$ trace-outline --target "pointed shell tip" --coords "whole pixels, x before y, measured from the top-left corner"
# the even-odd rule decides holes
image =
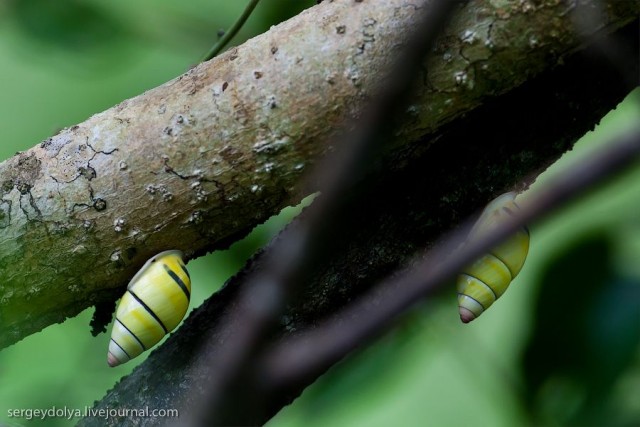
[[[459,309],[460,318],[463,323],[466,324],[470,322],[476,318],[476,317],[473,312],[465,308],[461,307]]]
[[[108,355],[107,362],[110,367],[114,367],[120,364],[119,360],[112,354],[109,351]]]

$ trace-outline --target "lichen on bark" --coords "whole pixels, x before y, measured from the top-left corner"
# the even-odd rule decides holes
[[[163,85],[122,103],[58,134],[0,164],[0,276],[0,348],[97,303],[115,299],[134,272],[154,253],[168,248],[182,249],[190,258],[230,244],[260,222],[302,197],[301,177],[330,147],[327,142],[350,119],[357,118],[376,92],[416,20],[417,12],[429,2],[401,0],[354,2],[344,0],[323,3]],[[395,140],[389,143],[389,153],[406,148],[408,144],[481,104],[485,99],[515,87],[578,47],[581,40],[572,28],[569,2],[526,2],[498,4],[487,0],[464,3],[457,19],[443,37],[417,83],[415,97]],[[637,3],[606,1],[603,28],[613,30],[637,16]],[[518,32],[519,28],[531,28],[530,33]]]

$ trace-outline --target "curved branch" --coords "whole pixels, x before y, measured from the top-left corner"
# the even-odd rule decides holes
[[[260,0],[250,0],[249,2],[240,16],[228,31],[225,32],[223,36],[204,56],[201,61],[201,62],[209,60],[216,56],[229,42],[237,33],[249,17],[259,1]]]

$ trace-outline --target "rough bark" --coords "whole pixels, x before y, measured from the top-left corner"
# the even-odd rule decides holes
[[[151,255],[167,248],[182,249],[189,258],[226,246],[302,195],[300,176],[328,147],[325,143],[347,118],[356,118],[380,82],[415,20],[416,13],[427,1],[392,0],[355,2],[345,0],[325,2],[165,84],[91,118],[0,164],[0,316],[0,348],[95,304],[114,300],[138,267]],[[571,21],[573,7],[563,2],[508,2],[498,6],[488,1],[472,1],[463,6],[458,20],[444,37],[417,86],[415,100],[390,151],[403,146],[480,104],[483,99],[509,90],[564,57],[582,42]],[[605,2],[602,25],[584,31],[588,35],[617,28],[637,15],[637,2]]]
[[[398,0],[358,2],[345,1],[325,2],[212,61],[200,65],[172,81],[91,118],[0,164],[0,275],[0,348],[52,323],[59,322],[98,302],[115,299],[135,270],[152,254],[167,248],[183,249],[189,258],[225,246],[300,197],[300,175],[328,148],[324,143],[345,119],[356,117],[389,67],[395,50],[402,45],[423,1]],[[442,41],[437,58],[428,64],[429,72],[416,88],[416,99],[394,145],[400,147],[477,105],[485,97],[512,88],[574,49],[580,42],[563,3],[494,6],[489,2],[477,1],[465,5],[455,26]],[[609,1],[603,21],[610,30],[629,20],[638,7],[632,3]]]
[[[336,311],[381,278],[401,267],[419,249],[429,245],[445,230],[449,229],[496,194],[507,188],[522,188],[566,150],[632,89],[616,68],[602,60],[597,49],[563,57],[564,65],[552,68],[509,93],[485,102],[482,106],[426,135],[415,143],[408,143],[384,160],[381,174],[370,178],[345,210],[344,225],[335,230],[334,249],[335,256],[330,263],[318,266],[314,281],[304,288],[282,318],[282,326],[274,339],[282,339],[291,333],[316,326],[320,319]],[[200,348],[203,338],[211,333],[222,346],[226,337],[216,333],[219,319],[233,307],[233,298],[242,287],[247,275],[265,267],[262,254],[258,254],[243,271],[229,281],[223,290],[212,297],[186,320],[182,328],[128,377],[124,379],[97,404],[97,408],[132,407],[179,408],[183,414],[192,411],[193,398],[207,383],[207,377],[225,367],[216,365],[216,348]],[[320,373],[315,372],[298,383],[274,390],[254,384],[240,385],[246,389],[239,393],[252,399],[229,401],[229,411],[236,424],[262,424],[292,399]],[[629,75],[638,76],[638,21],[615,34],[617,42],[624,42],[632,54],[627,63]],[[161,420],[139,419],[140,425],[154,425]],[[97,425],[95,419],[85,419],[80,425]],[[121,420],[114,418],[108,421],[116,426]]]

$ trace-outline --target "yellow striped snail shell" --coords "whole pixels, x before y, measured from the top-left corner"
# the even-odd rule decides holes
[[[457,279],[458,302],[460,318],[463,323],[467,323],[478,317],[494,303],[506,290],[511,282],[519,274],[528,253],[530,237],[529,230],[523,227],[501,244],[463,270]],[[520,209],[515,202],[516,192],[509,192],[498,197],[488,204],[471,231],[468,239],[476,239],[496,227],[506,217],[511,216]]]
[[[190,277],[183,261],[183,252],[176,250],[162,252],[149,259],[130,281],[124,295],[121,299],[116,312],[116,317],[112,330],[107,359],[109,366],[114,367],[130,360],[157,344],[163,337],[178,325],[186,313],[190,301],[191,285]]]

